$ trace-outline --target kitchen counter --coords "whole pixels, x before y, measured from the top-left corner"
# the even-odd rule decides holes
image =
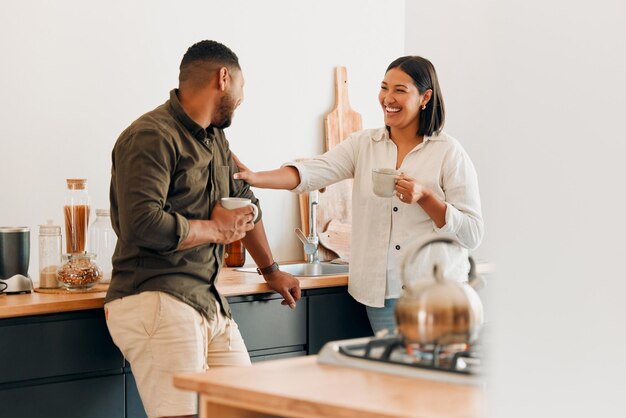
[[[94,309],[103,307],[106,292],[72,293],[68,291],[66,294],[54,294],[33,292],[29,294],[11,295],[0,295],[0,318],[6,318],[64,312]],[[217,288],[225,296],[237,296],[273,292],[261,276],[253,273],[239,272],[232,268],[223,268],[218,277]],[[347,285],[347,275],[335,275],[333,276],[307,277],[299,277],[301,289],[310,289],[334,287]]]
[[[198,392],[200,396],[200,418],[218,416],[222,418],[238,417],[255,418],[273,414],[285,417],[382,418],[401,417],[456,418],[476,418],[481,416],[483,393],[479,387],[439,382],[385,374],[376,372],[316,363],[317,356],[308,356],[257,363],[247,368],[225,368],[213,369],[203,373],[184,374],[175,376],[174,383],[179,388]]]

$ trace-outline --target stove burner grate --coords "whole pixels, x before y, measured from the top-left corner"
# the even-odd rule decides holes
[[[447,346],[435,345],[426,349],[407,345],[402,338],[398,336],[393,337],[373,338],[365,342],[342,345],[338,347],[339,352],[348,357],[371,360],[377,362],[398,364],[433,370],[440,370],[467,375],[476,373],[479,368],[479,360],[472,351],[467,349],[459,351],[458,346],[453,348]]]

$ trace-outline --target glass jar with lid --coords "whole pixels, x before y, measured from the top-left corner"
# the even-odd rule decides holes
[[[95,255],[91,253],[86,253],[87,238],[90,210],[90,199],[87,189],[87,179],[66,179],[67,187],[64,206],[64,214],[66,238],[66,249],[67,253],[62,255],[62,265],[57,272],[57,280],[66,288],[70,290],[86,289],[91,287],[102,278],[102,271],[94,261]]]
[[[66,252],[71,254],[76,253],[82,253],[86,250],[87,231],[89,223],[90,207],[90,198],[87,189],[87,179],[67,179],[67,189],[65,199],[64,212],[66,239]]]
[[[61,234],[61,226],[53,224],[54,220],[48,220],[46,225],[39,225],[39,287],[44,289],[49,288],[59,288],[60,284],[57,279],[57,271],[61,264],[62,243]]]
[[[102,270],[103,274],[101,281],[103,283],[109,283],[111,278],[112,270],[112,259],[117,240],[117,237],[112,227],[110,217],[110,213],[109,209],[96,209],[96,218],[89,228],[89,244],[90,252],[95,255],[95,259],[98,265]]]

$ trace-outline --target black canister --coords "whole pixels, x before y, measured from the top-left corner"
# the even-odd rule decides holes
[[[29,292],[33,289],[32,281],[28,275],[29,262],[30,258],[30,229],[27,227],[0,227],[0,293],[6,293],[15,294]]]
[[[30,229],[27,227],[0,227],[0,279],[8,279],[18,274],[27,276],[28,272],[30,256]]]

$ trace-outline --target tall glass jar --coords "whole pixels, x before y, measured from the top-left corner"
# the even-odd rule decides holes
[[[85,252],[87,236],[87,231],[89,223],[90,205],[90,198],[87,189],[87,179],[67,179],[67,189],[65,199],[64,212],[66,239],[66,252],[70,254],[81,253]]]
[[[48,220],[46,225],[39,225],[39,287],[44,289],[49,288],[59,288],[60,284],[57,279],[57,271],[61,264],[62,243],[61,236],[61,226],[53,224],[53,220]]]
[[[89,244],[90,252],[95,254],[95,260],[102,271],[103,275],[100,283],[109,283],[111,278],[112,270],[112,258],[117,241],[117,237],[112,227],[109,209],[96,209],[96,219],[91,225],[89,231]]]

